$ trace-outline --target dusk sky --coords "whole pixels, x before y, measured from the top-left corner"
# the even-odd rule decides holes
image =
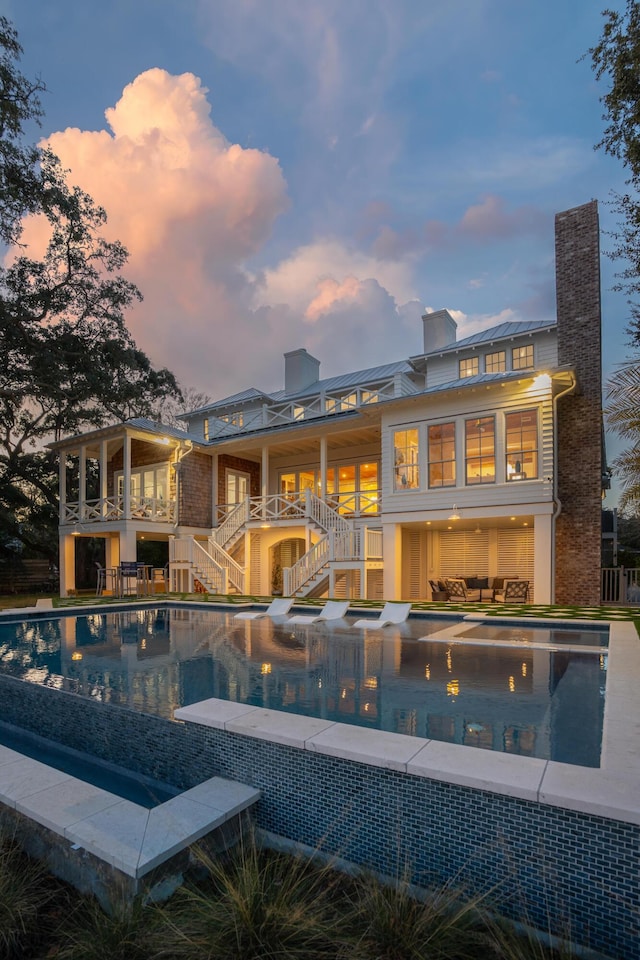
[[[578,60],[601,35],[603,6],[623,9],[622,3],[561,0],[220,0],[0,0],[0,11],[13,20],[25,51],[20,67],[29,76],[39,74],[48,87],[41,137],[50,143],[71,177],[108,210],[108,236],[122,240],[131,252],[126,273],[143,291],[144,302],[131,311],[128,328],[156,365],[170,366],[182,384],[218,398],[253,385],[266,390],[282,387],[285,351],[305,347],[321,361],[321,377],[342,373],[422,352],[422,310],[446,307],[457,321],[459,339],[503,320],[545,319],[554,315],[554,213],[596,198],[604,231],[613,226],[608,194],[624,185],[621,164],[592,148],[602,134],[601,93],[587,61]],[[615,267],[602,256],[604,378],[625,355],[627,314],[625,296],[611,292]],[[37,247],[40,225],[32,224],[25,237]],[[610,459],[620,445],[609,442]]]

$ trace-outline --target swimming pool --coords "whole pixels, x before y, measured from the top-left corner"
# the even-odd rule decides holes
[[[428,640],[453,622],[450,618],[415,618],[399,627],[377,631],[355,630],[346,625],[290,625],[267,620],[235,621],[229,612],[165,605],[154,608],[110,611],[0,624],[0,670],[23,680],[171,719],[176,709],[212,697],[360,726],[498,751],[591,766],[599,763],[607,663],[606,652],[531,648]]]

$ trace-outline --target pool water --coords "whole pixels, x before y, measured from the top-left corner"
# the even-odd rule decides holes
[[[119,797],[150,809],[161,804],[177,795],[180,791],[165,784],[160,784],[146,777],[136,775],[122,768],[63,746],[7,724],[0,722],[0,744],[25,756],[39,761],[82,781],[87,782]]]
[[[213,697],[372,728],[488,749],[590,766],[599,765],[607,659],[606,651],[533,647],[516,643],[498,645],[443,641],[441,631],[453,622],[450,618],[412,618],[401,626],[366,631],[344,625],[289,625],[285,622],[234,620],[230,612],[167,606],[0,624],[0,670],[20,679],[172,719],[175,708]]]

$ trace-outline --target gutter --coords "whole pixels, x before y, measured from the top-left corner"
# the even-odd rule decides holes
[[[558,496],[558,433],[557,426],[558,422],[557,407],[558,400],[562,398],[575,390],[577,383],[575,375],[571,373],[571,383],[557,394],[552,397],[553,419],[553,500],[555,507],[552,516],[551,561],[552,578],[551,603],[555,602],[556,544],[556,522],[562,511],[562,504]]]

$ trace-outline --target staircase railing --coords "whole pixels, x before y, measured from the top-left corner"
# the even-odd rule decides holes
[[[245,586],[246,580],[245,569],[210,536],[208,542],[209,551],[212,557],[219,566],[226,570],[228,580],[236,589],[240,594],[246,594]]]
[[[305,490],[306,515],[322,528],[327,531],[333,530],[337,532],[345,532],[353,530],[353,523],[344,517],[334,509],[327,503],[318,497],[309,490]]]
[[[217,545],[223,548],[248,521],[250,511],[249,498],[244,498],[226,518],[223,523],[214,530],[212,534],[212,538]]]
[[[203,546],[192,537],[170,540],[170,563],[189,563],[195,576],[202,581],[204,586],[212,592],[223,593],[228,593],[228,577],[226,569],[215,561]]]
[[[362,560],[362,539],[360,531],[348,529],[340,531],[331,530],[317,541],[292,567],[283,569],[283,590],[286,596],[291,596],[323,568],[333,561]]]
[[[321,537],[292,567],[283,569],[283,592],[285,596],[292,596],[325,565],[329,562],[332,554],[333,533],[329,533]]]

